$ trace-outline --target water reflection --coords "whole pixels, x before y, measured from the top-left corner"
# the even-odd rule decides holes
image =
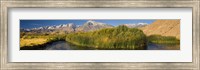
[[[65,41],[56,41],[58,42],[54,42],[50,44],[49,44],[44,48],[42,49],[45,50],[104,50],[102,49],[97,49],[89,47],[85,47],[79,46],[74,45]],[[147,50],[179,50],[180,49],[180,45],[178,44],[179,45],[169,44],[155,44],[152,43],[148,44]],[[118,50],[120,50],[119,48]],[[121,50],[123,50],[122,48]]]
[[[78,46],[72,44],[65,41],[56,41],[58,42],[54,42],[46,46],[47,47],[43,49],[47,50],[95,50],[95,48],[86,47]]]
[[[180,45],[178,44],[157,44],[149,43],[147,49],[148,50],[180,50]]]

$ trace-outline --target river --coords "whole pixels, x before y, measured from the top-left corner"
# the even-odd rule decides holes
[[[46,45],[46,47],[41,49],[42,50],[98,50],[98,49],[87,47],[83,47],[74,45],[65,41],[56,41],[58,42],[54,42],[50,44]],[[147,50],[179,50],[180,49],[180,45],[168,45],[164,44],[166,45],[160,44],[151,44],[153,43],[149,44],[148,43]]]
[[[86,47],[77,46],[72,44],[65,41],[55,41],[57,42],[52,42],[54,43],[49,44],[44,48],[42,49],[45,50],[94,50],[94,48]]]

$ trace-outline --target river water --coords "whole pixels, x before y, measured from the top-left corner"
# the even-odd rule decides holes
[[[44,48],[42,49],[45,50],[98,50],[98,49],[87,47],[83,47],[74,45],[65,41],[56,41],[58,42],[54,42],[50,44],[49,44]],[[147,50],[179,50],[180,49],[180,45],[168,45],[158,44],[154,44],[150,43],[152,44],[148,44]]]
[[[74,45],[65,41],[56,41],[58,42],[54,42],[52,43],[47,45],[44,49],[45,50],[94,50],[94,48],[84,47]]]

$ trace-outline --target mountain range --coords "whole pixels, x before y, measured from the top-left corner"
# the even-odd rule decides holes
[[[62,32],[66,33],[77,32],[84,32],[93,31],[105,28],[111,28],[116,27],[105,23],[98,22],[90,20],[88,21],[82,25],[77,25],[73,23],[63,24],[59,25],[47,26],[35,28],[29,29],[21,29],[20,28],[21,32],[26,32],[41,33],[58,33]],[[140,23],[136,24],[121,24],[124,25],[130,28],[134,28],[143,27],[149,24],[146,23]]]

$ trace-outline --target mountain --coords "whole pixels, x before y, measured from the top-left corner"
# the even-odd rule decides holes
[[[81,26],[77,28],[76,27],[76,31],[79,31],[77,32],[81,31],[85,32],[98,30],[101,29],[106,28],[110,28],[114,27],[114,26],[103,23],[90,20],[88,21]]]
[[[135,24],[121,24],[124,25],[130,28],[138,28],[143,27],[149,25],[146,23],[139,23]]]
[[[56,27],[55,32],[59,33],[60,31],[66,33],[76,32],[75,31],[75,30],[77,26],[73,23],[67,23],[69,24],[65,24],[57,26],[57,29]]]
[[[46,26],[37,28],[33,28],[32,30],[36,30],[47,29],[55,29],[66,28],[66,27],[74,29],[76,28],[76,25],[72,23],[67,23],[69,24],[62,24],[55,26],[57,25],[50,26]]]
[[[63,24],[50,26],[46,26],[37,28],[27,29],[19,29],[23,32],[27,32],[40,33],[67,33],[74,32],[77,26],[73,23],[69,23],[67,24]]]
[[[156,35],[154,34],[165,36],[173,36],[179,39],[180,39],[180,20],[156,20],[156,21],[149,25],[141,28],[139,29],[143,30],[143,31],[147,36],[152,35]]]

